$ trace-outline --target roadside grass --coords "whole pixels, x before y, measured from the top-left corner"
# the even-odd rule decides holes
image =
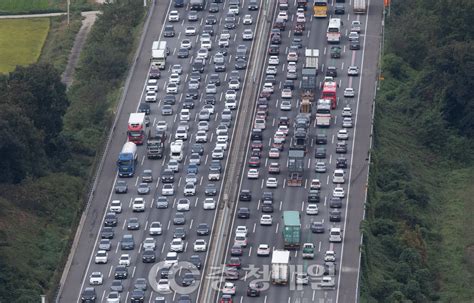
[[[81,26],[81,18],[80,14],[71,14],[70,25],[68,26],[65,16],[55,17],[50,18],[51,22],[51,26],[38,61],[44,63],[50,63],[61,72],[64,71],[68,61],[69,55],[74,43],[75,37]]]
[[[7,73],[13,70],[18,65],[26,65],[37,62],[48,33],[50,26],[50,20],[47,18],[35,18],[33,19],[10,19],[0,20],[0,73]]]
[[[39,13],[46,13],[51,12],[66,11],[67,1],[63,0],[0,0],[0,14],[16,14]],[[94,0],[70,0],[70,9],[72,10],[84,8],[93,8],[96,4]]]

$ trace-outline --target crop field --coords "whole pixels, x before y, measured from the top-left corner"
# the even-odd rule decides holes
[[[37,18],[35,19],[10,19],[0,20],[0,73],[7,73],[13,70],[18,65],[27,65],[36,62],[39,57],[50,27],[50,20],[47,18]]]
[[[36,10],[44,10],[49,8],[50,6],[50,0],[0,0],[0,11],[9,12],[20,12]]]

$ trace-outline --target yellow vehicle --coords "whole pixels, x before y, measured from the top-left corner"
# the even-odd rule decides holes
[[[314,12],[314,17],[317,18],[326,18],[328,15],[328,1],[326,0],[314,0],[313,10]]]

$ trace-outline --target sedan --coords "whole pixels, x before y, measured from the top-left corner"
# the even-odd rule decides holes
[[[196,252],[205,252],[207,249],[207,244],[205,240],[201,239],[197,239],[194,243],[193,246],[193,250]]]
[[[120,194],[124,194],[128,192],[128,186],[126,182],[120,180],[116,182],[115,189],[115,193]]]
[[[286,100],[282,100],[280,104],[280,109],[283,111],[291,111],[292,108],[291,101]]]
[[[188,199],[184,198],[181,198],[183,199],[179,199],[177,203],[177,211],[189,211],[190,209],[190,202]]]
[[[306,208],[306,214],[309,215],[316,215],[320,212],[319,211],[317,204],[308,204],[308,206]]]
[[[161,109],[161,113],[164,117],[165,116],[173,115],[173,109],[171,105],[163,105]]]
[[[335,197],[344,198],[345,196],[345,192],[343,188],[341,187],[336,187],[335,189],[334,187],[333,193],[333,197]]]
[[[315,165],[315,172],[320,173],[325,173],[327,171],[326,164],[323,162],[317,162]]]
[[[312,233],[324,233],[325,230],[323,222],[315,221],[311,223],[310,228]]]
[[[268,226],[272,225],[273,219],[273,217],[271,215],[263,214],[260,219],[260,225]]]
[[[345,128],[352,128],[353,126],[352,118],[350,117],[344,117],[343,119],[342,126]]]
[[[150,186],[146,183],[140,183],[137,188],[137,191],[139,195],[145,195],[150,193]]]
[[[189,50],[185,48],[181,48],[178,50],[177,57],[180,58],[188,58],[189,56]]]
[[[259,177],[259,170],[254,168],[253,169],[249,169],[247,174],[247,178],[250,179],[258,179]]]
[[[358,76],[359,74],[359,68],[356,66],[349,66],[348,69],[348,75],[351,76]]]
[[[344,93],[344,97],[346,97],[350,98],[355,97],[355,90],[352,88],[345,88]]]
[[[270,56],[268,62],[269,65],[279,65],[279,57],[277,56]]]
[[[243,18],[243,24],[246,25],[251,25],[253,23],[253,19],[251,15],[245,15]]]
[[[281,92],[281,98],[286,99],[291,99],[292,97],[292,90],[288,88],[284,88]]]
[[[140,223],[138,219],[139,218],[130,218],[128,221],[127,225],[127,229],[130,230],[138,230],[140,227]]]
[[[190,49],[192,48],[192,43],[190,39],[183,39],[180,44],[180,48],[184,48],[189,50]]]
[[[198,131],[208,131],[209,129],[209,122],[207,121],[199,121],[198,124]]]
[[[280,158],[280,152],[278,148],[271,148],[269,152],[269,158],[273,159],[277,159]]]
[[[270,178],[267,178],[266,183],[266,187],[269,188],[276,188],[278,187],[278,183],[277,178],[272,177],[268,177]]]
[[[347,129],[342,129],[338,131],[337,135],[337,139],[342,140],[348,140],[349,138],[349,134]]]
[[[257,256],[270,256],[271,250],[270,246],[267,244],[260,244],[258,247],[257,252]]]
[[[240,58],[238,59],[237,59],[235,64],[235,68],[238,70],[246,69],[247,67],[247,61],[244,59]]]
[[[242,33],[242,38],[244,41],[247,40],[252,40],[253,38],[253,33],[252,29],[245,29]]]

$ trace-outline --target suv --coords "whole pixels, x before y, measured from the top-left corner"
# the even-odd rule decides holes
[[[239,198],[240,201],[251,201],[252,198],[250,190],[246,189],[242,189],[240,193]]]

